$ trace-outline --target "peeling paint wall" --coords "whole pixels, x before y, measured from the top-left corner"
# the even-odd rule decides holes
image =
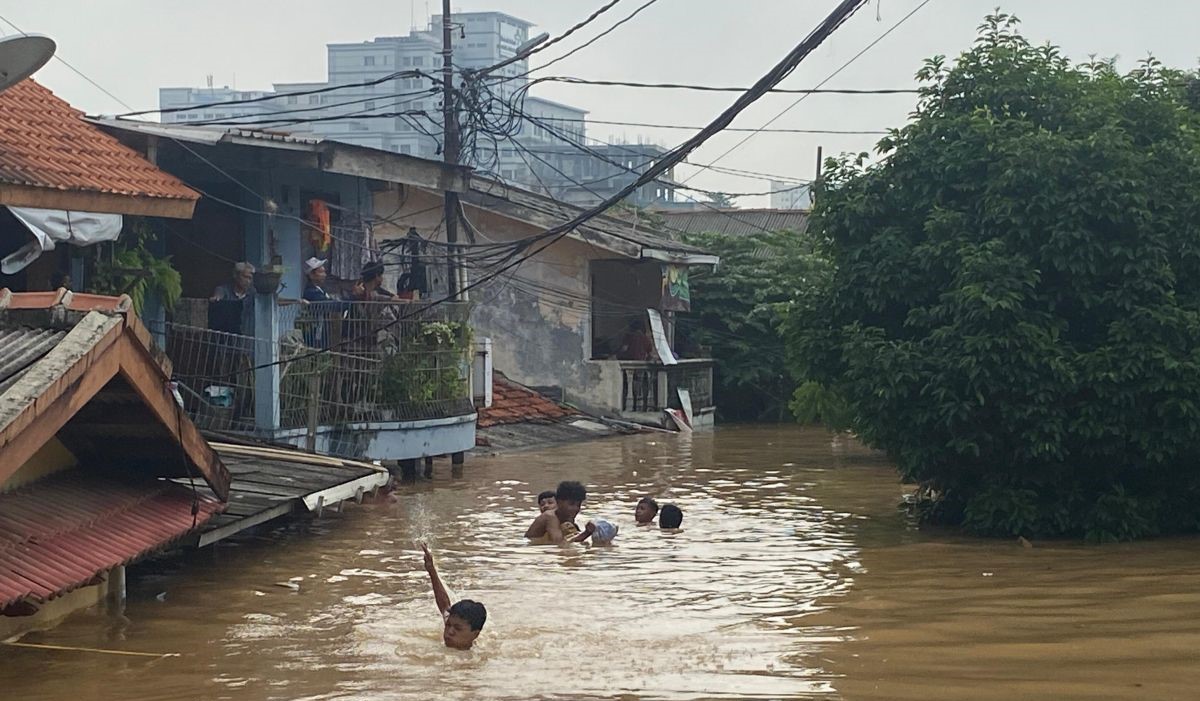
[[[469,291],[473,305],[472,320],[477,338],[490,337],[493,341],[494,368],[519,383],[537,387],[557,387],[563,390],[567,400],[595,408],[607,408],[620,401],[621,375],[616,362],[591,362],[592,287],[590,261],[621,258],[615,253],[566,237],[514,270]],[[376,237],[381,240],[406,236],[409,226],[415,226],[423,237],[445,241],[439,196],[414,189],[375,193],[375,211],[392,220],[376,227]],[[511,241],[541,233],[539,227],[467,205],[467,217],[481,237],[476,243]],[[470,279],[474,281],[489,270],[468,265]],[[469,241],[467,232],[460,227],[459,241]]]

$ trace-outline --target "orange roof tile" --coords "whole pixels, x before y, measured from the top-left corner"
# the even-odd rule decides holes
[[[110,135],[103,132],[84,121],[82,113],[30,78],[0,93],[0,184],[165,199],[196,201],[200,196],[177,178],[161,170]]]
[[[540,394],[510,381],[497,373],[493,376],[493,406],[478,410],[478,426],[482,428],[531,421],[550,421],[574,415],[572,411]]]

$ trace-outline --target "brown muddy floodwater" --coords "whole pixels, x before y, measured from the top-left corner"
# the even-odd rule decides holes
[[[462,481],[445,477],[404,489],[393,502],[358,507],[133,571],[124,613],[82,612],[32,642],[180,655],[161,659],[0,647],[0,698],[26,701],[124,699],[642,699],[779,698],[912,700],[1013,699],[1200,699],[1200,539],[1180,539],[1107,547],[1038,543],[1036,548],[913,530],[895,508],[903,491],[886,461],[851,442],[814,429],[734,427],[694,436],[642,436],[472,460]],[[565,478],[584,480],[591,492],[583,517],[610,517],[622,526],[611,549],[526,545],[520,536],[536,511],[533,495]],[[455,652],[441,647],[439,619],[413,542],[428,539],[457,595],[485,601],[490,618],[475,651]],[[682,534],[636,529],[631,522],[636,498],[646,493],[680,504],[686,513]],[[299,591],[275,585],[299,577]]]

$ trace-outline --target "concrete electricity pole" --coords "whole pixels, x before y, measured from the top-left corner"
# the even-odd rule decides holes
[[[443,38],[443,125],[443,152],[444,162],[449,165],[457,166],[460,158],[460,141],[457,105],[454,96],[454,80],[452,38],[451,0],[443,0],[442,20]],[[444,223],[447,240],[447,266],[448,296],[453,300],[458,300],[460,288],[458,254],[456,249],[459,208],[458,192],[444,191]]]

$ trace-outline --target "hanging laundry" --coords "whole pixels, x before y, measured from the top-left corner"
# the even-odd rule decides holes
[[[313,199],[308,201],[307,224],[306,228],[315,253],[323,254],[328,251],[332,240],[330,210],[328,205],[325,201],[318,199]]]

